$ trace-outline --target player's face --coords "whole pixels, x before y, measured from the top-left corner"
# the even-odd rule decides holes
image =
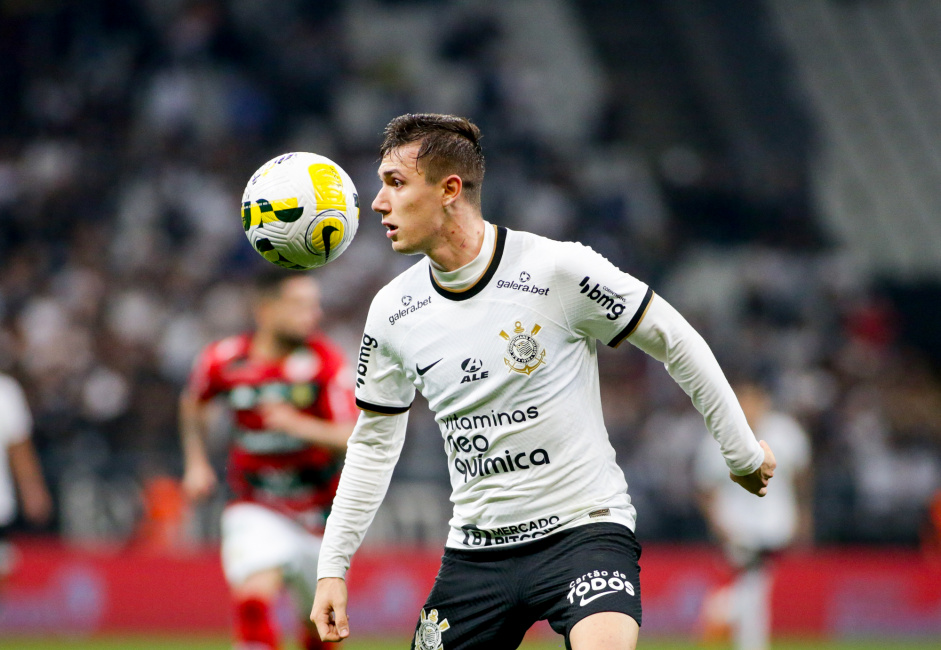
[[[281,283],[279,292],[263,302],[258,313],[259,329],[269,329],[273,335],[288,347],[302,345],[309,336],[316,330],[322,315],[319,286],[312,278],[301,275],[286,280]]]
[[[735,386],[735,391],[743,411],[750,426],[755,429],[769,409],[771,405],[770,399],[766,391],[759,386],[747,383]]]
[[[378,172],[382,185],[372,204],[372,209],[382,216],[382,223],[387,229],[387,237],[391,240],[394,251],[405,254],[429,253],[440,240],[444,229],[443,193],[440,184],[427,182],[427,178],[419,168],[417,158],[420,142],[415,142],[394,149],[383,157]]]

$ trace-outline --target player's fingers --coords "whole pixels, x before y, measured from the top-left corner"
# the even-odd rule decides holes
[[[764,497],[767,493],[771,474],[766,474],[763,470],[759,470],[756,474],[756,479],[754,486],[753,493],[759,497]]]
[[[343,639],[349,636],[349,622],[345,606],[338,606],[335,611],[335,624],[338,636],[339,639]]]
[[[329,626],[330,618],[329,614],[330,612],[329,608],[322,605],[319,598],[314,600],[309,618],[312,623],[316,626],[318,633],[322,638],[326,632]]]
[[[340,639],[332,629],[329,613],[322,610],[315,604],[310,616],[310,620],[314,623],[318,634],[322,641],[336,641]]]
[[[767,491],[768,480],[761,476],[760,472],[756,472],[749,475],[741,476],[735,475],[731,473],[729,475],[730,479],[748,491],[758,496],[764,496]]]

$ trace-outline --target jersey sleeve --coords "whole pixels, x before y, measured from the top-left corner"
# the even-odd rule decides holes
[[[568,242],[562,244],[556,258],[556,277],[559,287],[558,293],[569,325],[575,332],[583,336],[595,338],[615,348],[635,330],[643,317],[653,295],[652,290],[644,283],[622,271],[601,255],[584,245]]]
[[[215,362],[214,345],[210,345],[201,352],[194,362],[186,387],[187,391],[198,400],[204,402],[209,400],[216,396],[219,391],[215,377],[216,364]]]
[[[362,410],[385,415],[393,415],[405,412],[409,409],[414,398],[415,388],[406,375],[401,361],[394,348],[382,303],[380,293],[372,302],[370,309],[356,362],[356,386],[355,390],[356,404]]]
[[[15,380],[9,377],[0,376],[0,425],[0,445],[9,446],[27,439],[31,435],[33,420],[23,390]]]

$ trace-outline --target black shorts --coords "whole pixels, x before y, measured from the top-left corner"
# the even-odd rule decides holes
[[[432,590],[420,615],[412,645],[413,650],[463,650],[474,648],[493,650],[516,649],[527,631],[538,620],[547,620],[555,631],[565,636],[566,647],[570,648],[569,635],[575,624],[590,615],[600,612],[623,612],[641,623],[639,564],[641,549],[632,531],[625,526],[611,523],[593,523],[557,533],[529,543],[501,549],[467,550],[446,549]]]
[[[0,528],[0,580],[11,574],[14,567],[16,555],[16,549],[9,540],[9,533],[12,527],[11,525],[2,525]]]

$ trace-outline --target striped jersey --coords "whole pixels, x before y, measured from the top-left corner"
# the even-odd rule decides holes
[[[197,359],[187,387],[201,402],[223,397],[232,413],[233,438],[227,465],[227,481],[236,501],[259,503],[289,516],[313,530],[321,530],[336,489],[343,458],[341,452],[300,440],[283,432],[265,429],[258,406],[266,402],[287,402],[307,414],[328,420],[350,421],[356,417],[351,388],[351,371],[341,351],[324,336],[315,336],[284,358],[271,360],[254,359],[250,355],[252,335],[247,333],[220,340],[209,345]]]

